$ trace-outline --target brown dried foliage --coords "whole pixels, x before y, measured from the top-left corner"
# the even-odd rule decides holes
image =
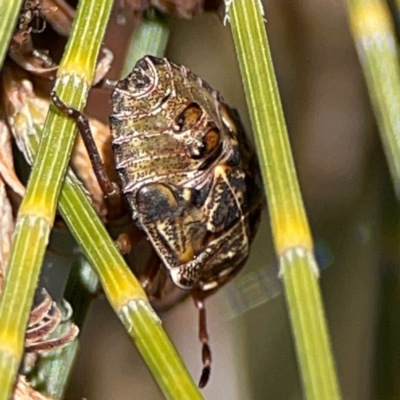
[[[178,18],[189,19],[206,11],[220,11],[223,6],[223,0],[119,0],[118,7],[122,9],[127,6],[136,12],[141,12],[150,7],[153,7],[165,14]]]
[[[23,375],[18,375],[17,381],[15,386],[13,395],[12,400],[53,400],[53,398],[46,396],[32,388],[29,383]]]

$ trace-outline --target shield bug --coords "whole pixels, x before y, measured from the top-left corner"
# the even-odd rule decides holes
[[[221,96],[206,83],[183,66],[176,65],[165,58],[146,57],[139,60],[131,73],[116,84],[111,96],[112,111],[110,117],[111,139],[121,191],[129,204],[134,222],[146,235],[161,262],[152,262],[146,269],[142,280],[151,300],[157,305],[170,305],[177,297],[176,290],[182,294],[192,294],[199,312],[199,336],[203,346],[202,356],[204,366],[199,385],[203,388],[209,379],[211,358],[206,325],[205,298],[216,291],[239,271],[248,257],[250,246],[256,231],[262,206],[259,167],[254,153],[249,146],[237,112],[226,104]],[[52,98],[57,107],[66,114],[76,119],[80,131],[87,143],[91,140],[87,118],[79,112],[64,105],[54,92]],[[102,165],[97,160],[93,165],[106,194],[115,193],[115,185],[106,179]],[[93,152],[95,146],[88,143],[89,152]]]

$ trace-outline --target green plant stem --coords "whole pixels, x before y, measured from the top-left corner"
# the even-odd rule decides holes
[[[2,66],[6,55],[8,50],[10,41],[15,28],[23,0],[0,0],[0,65],[0,70]]]
[[[363,70],[375,116],[377,121],[381,138],[397,197],[400,200],[400,141],[398,140],[399,132],[400,98],[400,74],[398,46],[393,24],[386,1],[380,0],[347,0],[348,11],[350,24],[361,66]]]
[[[398,336],[400,327],[398,318],[399,306],[399,289],[397,264],[399,260],[399,227],[398,204],[400,197],[400,153],[399,130],[400,100],[400,72],[399,61],[400,57],[398,40],[400,29],[400,0],[394,0],[389,2],[378,0],[347,0],[348,17],[360,64],[363,71],[380,136],[382,142],[397,200],[397,206],[391,203],[391,193],[385,193],[384,215],[380,221],[383,228],[382,237],[382,249],[381,262],[385,267],[385,272],[381,274],[380,291],[380,301],[375,364],[375,373],[374,398],[385,399],[395,399],[400,397],[398,350],[399,346]],[[392,16],[387,5],[392,7]]]
[[[73,320],[80,330],[82,329],[87,314],[92,301],[97,295],[101,287],[99,280],[91,265],[87,262],[87,258],[82,255],[80,253],[73,263],[71,269],[71,271],[64,294],[65,300],[70,304],[73,311]]]
[[[167,399],[202,399],[202,396],[172,344],[163,330],[160,321],[150,305],[140,285],[126,265],[121,255],[109,237],[105,228],[88,202],[84,193],[72,178],[68,177],[64,185],[60,200],[60,210],[78,243],[82,243],[83,252],[97,273],[108,299],[133,340],[164,394]]]
[[[123,69],[121,73],[121,78],[125,78],[132,70],[137,61],[146,55],[151,55],[157,57],[161,57],[165,54],[169,33],[168,25],[165,17],[159,13],[154,11],[152,14],[145,16],[142,22],[132,36],[128,46],[128,49]]]
[[[74,122],[66,119],[52,107],[45,125],[37,157],[29,181],[26,194],[20,207],[3,290],[0,305],[0,399],[8,400],[23,353],[25,330],[33,300],[33,297],[55,215],[57,202],[67,167],[74,139]],[[56,86],[58,93],[70,104],[78,108],[82,108],[93,77],[100,46],[111,10],[113,2],[109,0],[101,2],[94,0],[82,0],[79,5],[76,18],[64,57],[59,68]],[[83,47],[81,38],[86,38]]]
[[[282,275],[285,289],[285,294],[289,309],[293,331],[295,338],[297,354],[304,387],[307,399],[341,399],[332,356],[319,286],[314,274],[310,270],[310,265],[314,264],[316,269],[314,257],[311,253],[297,249],[285,253],[280,259]]]
[[[318,270],[313,253],[313,244],[302,200],[290,147],[282,108],[263,19],[262,3],[257,0],[234,0],[228,8],[228,14],[245,89],[246,98],[249,110],[266,191],[275,247],[278,257],[295,340],[304,390],[307,399],[317,400],[326,399],[332,400],[341,398],[318,284]]]

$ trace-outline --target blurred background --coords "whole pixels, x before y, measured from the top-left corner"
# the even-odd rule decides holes
[[[270,0],[264,1],[266,24],[298,174],[321,266],[321,287],[344,400],[399,399],[400,365],[398,287],[398,239],[394,198],[362,75],[348,27],[345,2],[305,0],[301,2]],[[203,392],[207,399],[299,400],[303,398],[291,332],[272,244],[268,218],[266,211],[248,263],[236,279],[207,301],[209,329],[213,359],[211,380]],[[82,336],[82,346],[66,398],[72,400],[87,398],[93,400],[128,399],[155,400],[163,398],[141,359],[105,299],[99,298],[93,303]],[[251,131],[240,77],[229,26],[224,27],[217,15],[196,16],[193,20],[170,20],[171,33],[167,54],[171,60],[184,65],[203,78],[222,94],[230,105],[239,110],[251,137]],[[190,299],[162,316],[164,325],[196,381],[201,376],[201,347],[197,337],[197,312]],[[107,93],[91,93],[88,112],[107,122]],[[128,32],[131,26],[116,28],[115,14],[105,43],[119,58],[124,28]]]

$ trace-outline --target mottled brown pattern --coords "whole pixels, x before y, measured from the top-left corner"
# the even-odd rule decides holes
[[[138,62],[130,75],[118,83],[112,95],[112,112],[110,118],[113,148],[122,188],[129,202],[135,222],[146,234],[167,269],[174,284],[183,289],[191,290],[213,291],[228,280],[243,264],[247,258],[251,242],[254,236],[261,208],[261,196],[258,164],[254,154],[249,148],[237,113],[224,103],[220,95],[187,69],[164,59],[145,57]]]
[[[219,11],[223,6],[223,0],[119,0],[118,7],[122,9],[128,6],[135,11],[138,12],[145,10],[150,7],[152,7],[170,16],[178,18],[190,19],[206,11]]]

